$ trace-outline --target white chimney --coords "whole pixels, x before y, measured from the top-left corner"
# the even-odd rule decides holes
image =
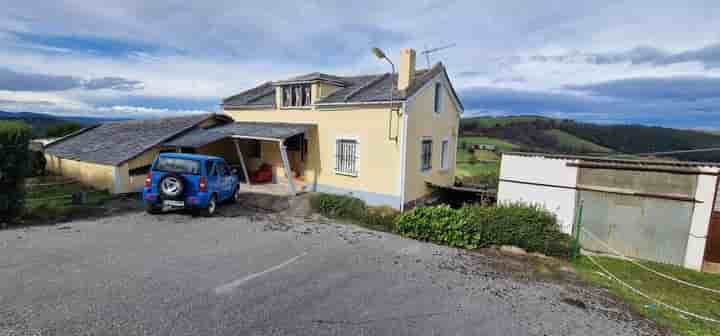
[[[398,90],[406,90],[412,85],[415,78],[416,57],[416,53],[414,49],[401,49],[400,56],[400,63],[398,77]]]

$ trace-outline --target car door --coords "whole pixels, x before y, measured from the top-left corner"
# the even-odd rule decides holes
[[[223,194],[223,199],[229,198],[232,193],[232,176],[231,171],[227,163],[223,161],[219,164],[221,168],[222,176],[222,187],[224,195]]]
[[[219,185],[219,179],[217,165],[214,160],[206,160],[207,178],[207,192],[213,192],[218,191]]]

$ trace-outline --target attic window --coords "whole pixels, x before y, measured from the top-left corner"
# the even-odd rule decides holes
[[[311,84],[303,84],[299,85],[287,85],[282,88],[283,106],[286,107],[309,106],[311,103]]]

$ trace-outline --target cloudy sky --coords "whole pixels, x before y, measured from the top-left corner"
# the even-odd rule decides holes
[[[403,1],[286,1],[60,0],[0,0],[0,110],[119,117],[148,117],[218,110],[220,99],[265,81],[315,71],[347,75],[388,71],[387,65],[375,59],[368,50],[377,45],[396,59],[400,48],[411,47],[418,50],[454,43],[455,47],[434,54],[431,60],[444,62],[466,107],[466,115],[537,114],[606,123],[638,123],[689,128],[720,128],[720,4],[717,0],[551,1],[520,0],[488,1]],[[417,60],[424,68],[426,60]]]

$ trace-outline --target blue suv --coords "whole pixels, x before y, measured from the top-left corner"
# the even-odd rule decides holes
[[[231,168],[224,159],[212,156],[176,153],[161,153],[154,161],[146,179],[143,191],[143,199],[146,205],[147,212],[153,214],[158,213],[165,209],[187,209],[198,210],[209,216],[214,214],[219,203],[228,200],[238,201],[240,189],[239,179],[235,170]]]

